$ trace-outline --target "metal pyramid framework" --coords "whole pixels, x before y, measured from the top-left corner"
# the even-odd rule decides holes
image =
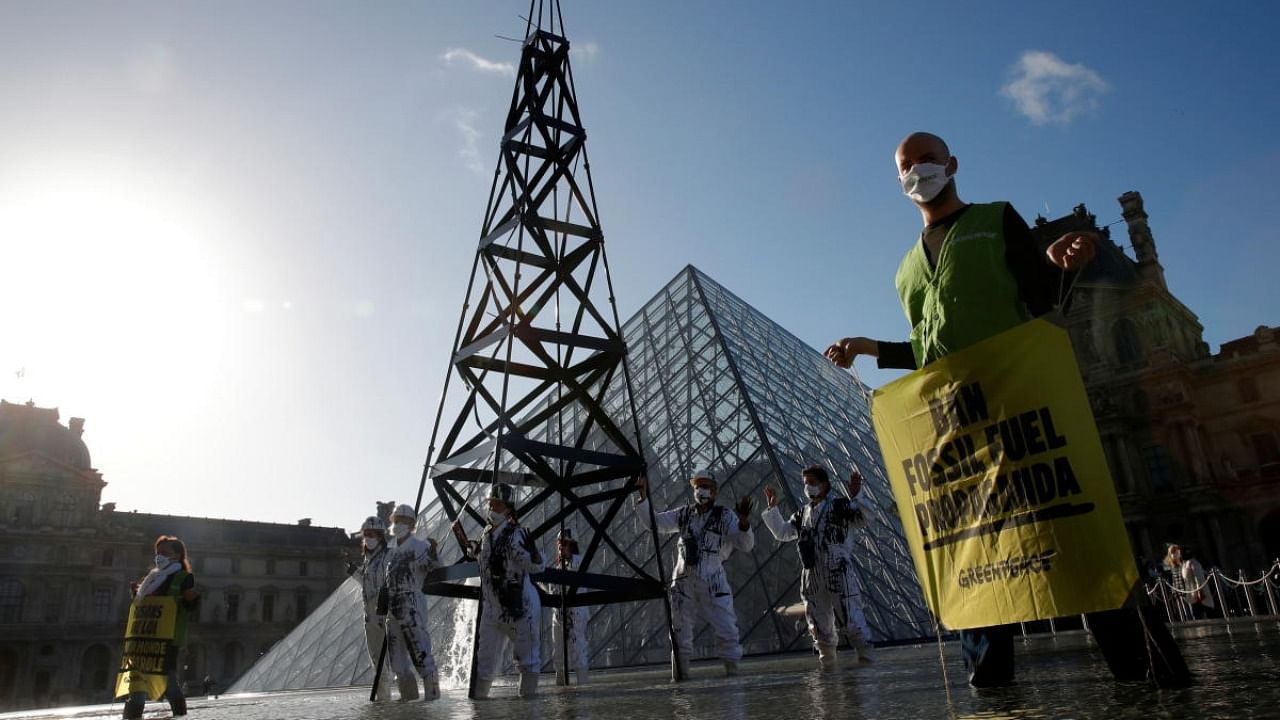
[[[822,461],[840,478],[857,466],[866,478],[860,498],[869,520],[856,561],[868,619],[875,641],[905,641],[932,636],[934,626],[923,600],[874,437],[864,389],[809,346],[700,271],[687,266],[622,326],[633,374],[634,400],[648,460],[648,476],[657,509],[670,509],[690,501],[687,475],[700,465],[716,469],[722,478],[721,504],[748,493],[759,499],[765,484],[780,486],[784,514],[806,502],[799,469]],[[793,544],[776,543],[759,521],[754,552],[732,556],[727,564],[744,647],[751,654],[803,650],[811,645],[802,623],[774,611],[799,601],[799,559]],[[666,616],[655,602],[638,602],[595,608],[588,626],[592,667],[615,667],[667,662],[670,650]],[[466,677],[453,647],[465,646],[470,625],[457,623],[475,604],[440,597],[431,599],[430,626],[437,659],[447,677]],[[306,658],[272,649],[235,689],[246,691],[307,687],[280,683],[284,677],[303,679],[310,675],[287,666],[294,662],[330,663],[327,658]],[[642,559],[646,570],[658,572],[648,521],[627,507],[610,527],[612,535],[629,557]],[[420,536],[444,537],[450,523],[438,499],[425,507],[418,524]],[[363,641],[361,622],[309,621],[303,626],[350,636],[341,646]],[[610,414],[626,411],[629,404],[617,391],[604,395],[603,407]],[[714,655],[714,641],[705,628],[694,642],[698,658]],[[606,552],[597,559],[600,573],[620,572],[626,564]],[[675,536],[663,536],[660,558],[667,567],[674,560]],[[582,427],[584,412],[561,413],[566,429]],[[526,521],[542,523],[555,506],[548,505]],[[354,660],[365,670],[364,683],[373,675],[362,655]],[[550,667],[550,633],[544,633],[544,657]],[[300,642],[292,635],[278,645],[287,648]],[[348,617],[352,612],[329,609],[333,617]],[[600,436],[589,432],[588,445]]]

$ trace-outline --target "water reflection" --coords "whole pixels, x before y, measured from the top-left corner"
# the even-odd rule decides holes
[[[1019,648],[1018,684],[1007,688],[976,690],[966,686],[956,647],[946,648],[951,699],[943,686],[937,648],[933,645],[882,649],[874,666],[846,663],[839,672],[820,672],[810,654],[747,659],[739,677],[724,678],[719,664],[695,664],[690,682],[671,685],[666,667],[598,673],[589,686],[564,688],[548,683],[534,701],[519,700],[512,690],[482,703],[467,700],[465,687],[448,688],[437,703],[368,703],[366,689],[193,700],[191,717],[201,720],[276,720],[302,718],[310,720],[417,720],[425,716],[465,720],[638,720],[642,718],[676,718],[680,720],[775,720],[788,717],[895,720],[930,718],[969,719],[1146,718],[1235,718],[1280,716],[1280,622],[1272,621],[1220,623],[1179,628],[1184,651],[1198,682],[1191,688],[1161,691],[1142,683],[1114,683],[1102,657],[1084,633],[1032,638]],[[8,715],[4,718],[116,718],[118,706]]]

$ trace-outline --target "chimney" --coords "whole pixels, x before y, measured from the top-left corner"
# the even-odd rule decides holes
[[[85,420],[83,418],[73,417],[69,419],[69,429],[78,437],[82,436],[84,431],[84,424]]]

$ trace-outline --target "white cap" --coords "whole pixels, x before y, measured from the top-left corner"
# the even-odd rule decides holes
[[[714,485],[718,485],[717,477],[713,471],[704,468],[694,470],[690,476],[690,482],[692,485],[695,480],[702,479],[710,480]]]
[[[370,516],[366,518],[361,527],[361,532],[372,530],[382,532],[386,532],[386,524],[382,519],[376,516]]]
[[[406,504],[400,504],[396,506],[391,515],[393,521],[399,517],[409,518],[411,521],[416,522],[416,514],[413,508]]]

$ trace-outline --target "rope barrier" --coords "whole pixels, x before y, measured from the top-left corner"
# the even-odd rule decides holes
[[[1177,607],[1177,617],[1184,620],[1189,618],[1189,606],[1182,596],[1193,596],[1202,593],[1211,583],[1215,584],[1216,597],[1223,618],[1230,622],[1231,615],[1225,606],[1228,595],[1223,592],[1221,582],[1225,581],[1235,588],[1253,588],[1261,584],[1265,591],[1266,606],[1263,610],[1269,610],[1272,616],[1277,615],[1277,601],[1272,585],[1280,580],[1280,561],[1278,561],[1254,580],[1245,580],[1244,571],[1239,571],[1239,579],[1233,579],[1227,576],[1218,568],[1211,569],[1204,581],[1195,587],[1186,589],[1179,587],[1162,577],[1156,579],[1154,583],[1143,586],[1147,594],[1154,602],[1157,591],[1161,594],[1160,600],[1165,607],[1170,622],[1175,621],[1173,607]],[[1244,606],[1240,615],[1246,609],[1250,616],[1257,617],[1259,614],[1253,591],[1246,590],[1244,594]],[[1231,595],[1239,606],[1239,596],[1238,592]],[[1172,603],[1167,593],[1170,589],[1174,592]],[[1213,591],[1207,594],[1212,600]]]

